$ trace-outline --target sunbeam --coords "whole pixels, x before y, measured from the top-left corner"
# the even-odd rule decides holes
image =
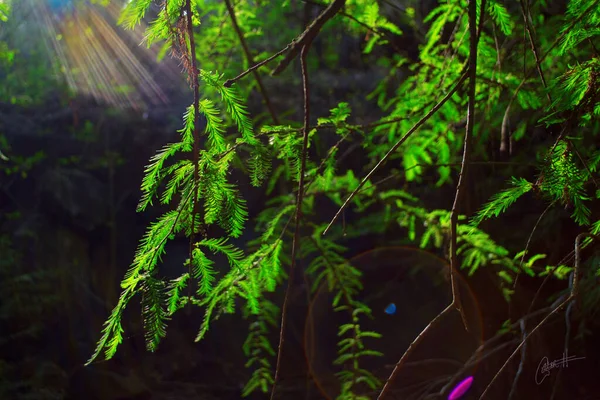
[[[27,0],[33,16],[44,32],[43,38],[52,60],[65,78],[67,84],[73,93],[91,96],[98,102],[121,108],[143,109],[150,105],[166,104],[169,100],[168,88],[180,83],[180,75],[175,66],[173,60],[168,59],[158,62],[156,45],[149,48],[144,45],[140,46],[146,26],[141,25],[132,30],[125,30],[115,24],[125,0],[100,1],[92,2],[85,0]],[[93,3],[109,3],[103,5]]]

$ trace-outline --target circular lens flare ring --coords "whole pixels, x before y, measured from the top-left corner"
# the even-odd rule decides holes
[[[361,328],[365,330],[373,330],[384,334],[383,338],[366,344],[368,346],[380,342],[374,350],[383,352],[385,357],[366,368],[384,380],[388,378],[396,362],[417,334],[449,302],[447,261],[425,250],[409,247],[384,247],[368,251],[351,259],[350,263],[363,273],[364,288],[358,298],[373,310],[374,320],[370,322],[365,319],[365,324],[373,324]],[[482,342],[483,326],[478,302],[468,284],[459,277],[459,281],[465,300],[473,307],[469,315],[474,323],[472,332],[465,336],[460,317],[443,322],[438,332],[433,332],[416,350],[395,384],[402,392],[409,390],[402,398],[421,398],[420,394],[432,393],[434,381],[441,384],[460,369],[467,362],[473,362],[472,356]],[[304,334],[305,356],[311,376],[321,394],[328,399],[336,398],[339,391],[339,385],[332,362],[336,355],[331,353],[331,341],[337,338],[337,323],[340,316],[332,311],[330,301],[333,295],[328,292],[327,284],[323,284],[316,291],[311,301],[306,321]],[[392,303],[396,309],[394,314],[387,313]],[[437,282],[432,293],[433,280]]]

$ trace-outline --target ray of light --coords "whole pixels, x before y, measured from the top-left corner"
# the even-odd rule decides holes
[[[92,12],[91,16],[98,28],[98,30],[105,38],[107,43],[113,43],[113,50],[117,52],[121,60],[127,61],[129,70],[133,75],[137,75],[138,78],[148,83],[148,87],[144,85],[141,86],[142,88],[149,97],[154,100],[156,95],[160,100],[165,101],[167,100],[165,94],[152,78],[148,71],[128,49],[122,39],[116,35],[116,34],[104,20],[99,17],[97,13]]]
[[[124,0],[114,0],[106,7],[95,5],[83,0],[76,2],[69,0],[29,0],[35,19],[47,31],[43,39],[47,48],[59,66],[71,91],[88,95],[103,103],[119,107],[142,109],[150,105],[166,104],[169,100],[163,85],[179,85],[181,81],[179,72],[175,70],[173,60],[167,59],[157,64],[158,45],[137,47],[143,39],[143,33],[147,27],[143,24],[130,32],[115,26]],[[156,79],[158,73],[160,77],[160,85]]]

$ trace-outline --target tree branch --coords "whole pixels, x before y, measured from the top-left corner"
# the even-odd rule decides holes
[[[190,72],[190,81],[192,82],[194,102],[193,152],[192,157],[194,167],[193,200],[191,218],[191,228],[189,242],[189,260],[188,273],[192,276],[192,267],[194,240],[196,231],[195,223],[196,215],[198,211],[198,191],[200,178],[199,177],[199,169],[200,139],[198,130],[199,120],[199,83],[197,63],[195,51],[195,41],[193,33],[192,11],[191,6],[191,0],[186,0],[185,7],[187,22],[187,33],[189,40],[190,47],[189,51],[192,69]],[[190,295],[191,297],[191,285],[190,287]]]
[[[243,34],[237,22],[237,19],[235,15],[235,12],[231,4],[230,0],[225,0],[225,3],[232,22],[233,27],[237,34],[244,52],[249,64],[253,66],[254,62],[253,57],[248,47]],[[279,121],[275,112],[272,106],[266,90],[264,86],[261,78],[256,69],[253,69],[252,72],[258,85],[261,95],[274,123],[279,126]]]
[[[476,21],[476,0],[470,0],[468,12],[470,36],[469,67],[469,79],[467,120],[465,134],[462,164],[451,214],[450,221],[450,273],[452,293],[452,304],[460,313],[465,328],[468,332],[468,324],[462,307],[458,283],[455,275],[460,268],[457,255],[457,227],[459,214],[458,209],[464,195],[471,149],[471,138],[473,134],[475,119],[475,95],[478,39]],[[482,0],[481,9],[480,21],[484,19],[485,0]]]
[[[270,396],[270,399],[273,400],[276,391],[276,387],[280,373],[283,346],[285,341],[285,330],[287,318],[287,309],[294,277],[294,273],[296,262],[296,254],[300,245],[299,236],[299,227],[302,216],[302,204],[304,192],[304,184],[308,143],[309,138],[310,98],[308,79],[308,73],[306,61],[307,55],[312,39],[305,42],[300,55],[304,96],[304,116],[303,139],[303,144],[301,156],[301,164],[295,215],[295,225],[292,246],[291,263],[288,278],[288,282],[282,307],[281,325],[280,330],[278,350],[274,380]]]
[[[408,138],[430,118],[444,105],[459,88],[467,77],[467,73],[463,72],[453,88],[423,117],[398,141],[370,171],[346,200],[337,212],[322,234],[325,235],[336,220],[349,204],[350,202],[368,180],[387,160]],[[389,120],[384,123],[390,122]]]
[[[327,21],[334,17],[342,8],[345,4],[345,0],[334,0],[306,29],[304,32],[290,43],[291,49],[289,53],[285,57],[275,68],[271,73],[274,77],[284,71],[291,62],[307,44],[310,45]]]
[[[539,323],[532,330],[521,342],[494,376],[484,391],[478,399],[483,399],[490,389],[493,384],[505,369],[508,364],[525,344],[526,340],[528,339],[549,320],[550,317],[558,312],[572,301],[577,299],[579,288],[579,282],[581,258],[581,243],[582,239],[589,237],[599,241],[600,237],[586,232],[578,235],[575,241],[575,263],[572,280],[571,282],[572,286],[570,295],[555,308]]]

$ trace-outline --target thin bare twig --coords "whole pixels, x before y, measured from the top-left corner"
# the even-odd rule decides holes
[[[541,322],[537,324],[525,338],[521,342],[494,376],[484,391],[479,398],[480,400],[484,398],[494,383],[517,353],[525,344],[526,340],[528,339],[549,320],[549,318],[558,312],[573,300],[577,300],[579,289],[579,282],[581,258],[581,242],[584,238],[589,237],[596,240],[600,239],[600,237],[586,232],[578,235],[575,241],[575,264],[571,283],[572,287],[569,296],[551,311]]]
[[[291,48],[292,44],[288,44],[287,46],[278,52],[264,60],[254,65],[248,69],[232,79],[228,79],[224,84],[225,87],[230,87],[237,81],[249,74],[253,72],[257,69],[283,54]]]
[[[555,48],[577,23],[578,23],[591,11],[597,8],[600,4],[600,0],[597,0],[577,16],[563,32],[563,33],[556,38],[543,55],[536,60],[536,68],[529,69],[524,75],[522,80],[515,90],[508,103],[507,109],[504,115],[504,119],[508,118],[509,109],[521,89],[527,80],[534,71],[539,71],[537,67],[549,56],[551,51]],[[501,137],[501,145],[507,140],[507,132],[502,130]],[[501,147],[502,152],[506,149]]]
[[[398,372],[406,362],[409,355],[413,353],[414,349],[420,344],[425,337],[425,334],[431,329],[437,325],[442,319],[447,314],[454,309],[454,305],[450,303],[446,308],[430,321],[430,322],[421,332],[409,346],[395,366],[390,376],[386,381],[377,399],[380,400],[391,391],[391,383],[394,379],[398,373]]]
[[[532,32],[533,28],[530,24],[530,15],[528,9],[527,11],[523,0],[520,0],[520,5],[526,31],[527,32],[531,48],[534,58],[536,64],[536,68],[545,89],[547,86],[546,81],[541,67],[541,63],[537,49]],[[549,102],[552,103],[552,101],[549,92],[546,93]]]
[[[570,316],[574,303],[572,300],[567,307],[565,314],[565,324],[566,328],[565,337],[564,354],[566,358],[569,350],[569,342],[571,331],[571,327]],[[554,398],[558,384],[560,381],[560,376],[562,369],[559,369],[554,382],[551,398],[550,400],[554,399]],[[570,289],[572,289],[573,279],[573,271],[570,277]]]
[[[537,220],[529,236],[522,256],[520,262],[520,268],[517,274],[513,283],[513,291],[516,287],[516,285],[521,272],[522,267],[524,262],[524,259],[527,253],[533,236],[545,214],[548,212],[555,203],[553,200],[540,215]],[[531,306],[528,311],[531,312]],[[509,305],[510,308],[510,302]]]
[[[252,55],[245,40],[243,33],[238,25],[234,10],[231,4],[230,0],[225,0],[225,3],[232,22],[233,27],[237,34],[246,57],[249,64],[252,65],[254,64],[254,60]],[[268,96],[266,89],[263,84],[262,80],[257,70],[255,69],[252,71],[259,88],[261,95],[274,123],[279,125],[279,121]]]
[[[458,208],[461,203],[465,188],[465,183],[467,176],[471,147],[471,138],[473,133],[475,118],[475,98],[477,55],[477,47],[476,4],[475,0],[470,0],[469,5],[469,21],[470,39],[469,62],[469,78],[467,119],[464,142],[463,157],[454,201],[451,212],[450,221],[450,275],[452,294],[452,304],[460,313],[464,327],[468,332],[468,324],[462,307],[460,293],[457,280],[455,275],[460,268],[457,255],[457,229],[459,212]],[[484,18],[483,11],[486,4],[482,4],[480,19]]]
[[[476,72],[478,33],[478,28],[476,24],[476,0],[470,0],[469,5],[470,51],[468,70],[461,78],[453,90],[458,88],[464,79],[469,75],[469,100],[463,159],[456,196],[451,216],[452,231],[451,236],[451,257],[450,270],[452,293],[452,302],[427,325],[409,346],[399,360],[379,395],[378,400],[382,399],[391,389],[391,384],[408,357],[425,337],[426,333],[434,327],[453,309],[458,309],[466,329],[467,329],[466,318],[460,304],[458,285],[455,279],[453,268],[457,266],[456,255],[456,228],[458,215],[456,209],[462,195],[462,186],[470,149],[469,142],[470,135],[473,131]],[[404,136],[384,157],[363,180],[354,192],[357,192],[368,178],[399,145],[429,117],[451,96],[452,91],[445,98]],[[480,17],[482,21],[485,0],[483,0]],[[352,197],[352,194],[342,207],[347,204]],[[326,230],[332,225],[332,221]]]
[[[273,400],[276,391],[276,387],[280,373],[283,346],[285,341],[285,330],[287,318],[287,308],[293,282],[296,259],[296,254],[300,245],[299,236],[299,227],[302,216],[302,204],[304,192],[304,184],[309,133],[308,126],[309,128],[310,106],[310,97],[308,81],[308,71],[306,61],[307,55],[312,39],[304,43],[300,57],[301,63],[304,98],[304,117],[303,140],[303,145],[301,157],[301,164],[296,207],[294,235],[292,245],[291,263],[288,278],[288,282],[283,304],[278,349],[274,380],[270,396],[270,399]]]
[[[279,74],[285,70],[290,63],[300,52],[306,45],[312,43],[312,42],[318,34],[326,22],[332,18],[343,8],[346,0],[334,0],[305,30],[303,33],[292,41],[289,46],[291,46],[289,53],[285,57],[271,73],[274,76]]]
[[[198,128],[199,122],[199,83],[197,63],[195,51],[195,41],[193,33],[192,11],[191,6],[191,0],[186,0],[185,9],[187,16],[187,21],[186,28],[190,47],[189,51],[191,63],[191,70],[189,74],[190,81],[192,82],[194,103],[193,153],[192,157],[194,165],[193,199],[191,218],[191,228],[189,242],[189,259],[188,272],[191,277],[192,274],[192,267],[194,240],[196,231],[195,222],[196,216],[198,209],[198,188],[200,180],[199,175],[199,155],[200,137]],[[189,295],[191,296],[191,286]]]
[[[333,224],[349,204],[350,202],[369,179],[387,160],[408,138],[430,118],[441,108],[460,87],[467,77],[467,72],[462,72],[454,87],[423,117],[398,141],[370,171],[346,200],[337,212],[322,234],[325,235]]]
[[[380,37],[386,37],[391,38],[392,36],[391,32],[387,31],[382,31],[363,22],[362,22],[352,15],[342,11],[337,12],[342,16],[351,20],[357,24],[361,26],[370,32]],[[315,1],[305,0],[305,3],[318,6],[325,9],[329,5],[321,3]],[[400,53],[404,52],[392,41],[390,41],[389,44],[396,52]]]
[[[505,347],[517,343],[516,339],[502,344],[484,354],[482,354],[486,347],[489,347],[503,337],[509,332],[519,326],[522,320],[528,320],[539,315],[551,310],[553,307],[546,307],[524,316],[508,327],[508,331],[504,332],[498,333],[493,337],[482,344],[479,347],[467,361],[461,369],[457,371],[446,385],[440,390],[439,395],[441,395],[449,390],[450,388],[455,386],[459,379],[466,371],[468,369],[472,367],[481,360],[484,359],[501,350]]]
[[[517,383],[522,373],[524,364],[526,357],[526,342],[527,334],[525,325],[525,321],[523,319],[520,321],[520,325],[522,336],[522,340],[524,344],[521,350],[521,357],[519,365],[513,381],[509,395],[508,400],[511,400],[516,392]]]

